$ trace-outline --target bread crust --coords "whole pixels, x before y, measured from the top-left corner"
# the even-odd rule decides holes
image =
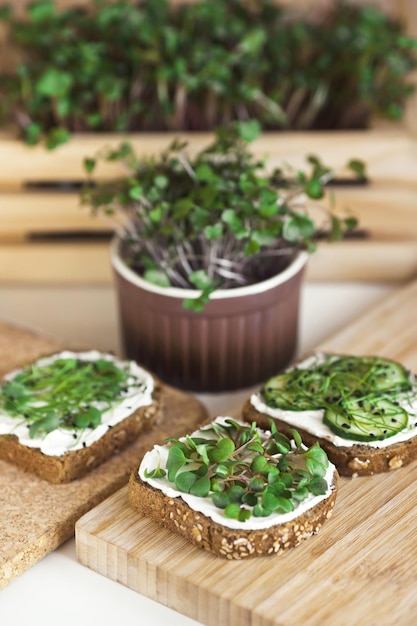
[[[141,480],[137,468],[131,474],[128,487],[129,501],[133,508],[149,517],[160,525],[181,535],[197,547],[230,560],[238,560],[258,556],[278,555],[296,546],[309,537],[318,533],[324,523],[332,514],[337,492],[338,474],[335,472],[329,496],[304,513],[290,521],[267,528],[258,530],[232,529],[215,522],[203,514],[193,509],[180,497],[168,497],[160,490]]]
[[[21,444],[15,435],[0,435],[0,459],[11,462],[51,483],[57,484],[66,483],[81,478],[135,441],[141,433],[151,428],[158,420],[162,412],[161,389],[160,381],[154,378],[154,389],[152,393],[153,401],[151,405],[141,407],[120,422],[109,428],[102,437],[90,445],[78,450],[69,451],[60,456],[46,455],[38,448],[32,448]]]
[[[417,458],[417,437],[382,448],[377,448],[361,444],[357,444],[350,446],[337,446],[324,438],[318,437],[301,428],[296,428],[305,444],[309,447],[318,441],[327,454],[331,462],[337,467],[339,474],[346,476],[367,476],[397,469],[408,464]],[[291,431],[294,427],[282,420],[260,412],[256,409],[249,399],[244,403],[242,410],[242,419],[250,423],[254,421],[262,428],[268,428],[271,418],[275,423],[278,430],[291,437]]]

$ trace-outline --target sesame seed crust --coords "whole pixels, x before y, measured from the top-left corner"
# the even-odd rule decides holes
[[[309,447],[318,441],[320,445],[327,454],[329,459],[337,468],[340,475],[355,477],[370,475],[391,471],[406,465],[417,459],[417,437],[382,448],[377,448],[363,444],[348,446],[337,446],[324,438],[318,437],[302,429],[297,427],[304,444]],[[242,420],[250,423],[254,421],[262,428],[268,428],[271,417],[265,414],[258,412],[248,398],[242,409]],[[278,430],[291,437],[291,425],[277,418],[273,418]]]
[[[194,510],[179,497],[173,498],[165,496],[163,492],[142,481],[136,468],[131,474],[128,491],[130,504],[136,510],[149,517],[160,525],[179,534],[196,546],[226,559],[237,560],[259,556],[278,555],[296,546],[309,537],[319,532],[323,524],[331,515],[335,502],[337,492],[338,474],[335,472],[329,496],[299,516],[288,522],[275,525],[269,528],[256,530],[232,529],[215,522],[201,513]]]

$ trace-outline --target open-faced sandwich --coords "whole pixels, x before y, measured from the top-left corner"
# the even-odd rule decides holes
[[[228,559],[240,559],[256,556],[279,554],[317,533],[333,510],[337,489],[338,472],[318,444],[307,449],[295,430],[290,438],[278,432],[273,423],[267,430],[226,417],[218,417],[190,435],[179,439],[169,439],[164,446],[157,445],[145,455],[139,466],[132,472],[129,484],[129,501],[134,508],[163,526],[181,535],[198,547]]]
[[[142,431],[150,428],[158,418],[161,410],[159,383],[153,376],[132,361],[124,361],[98,351],[78,352],[63,351],[40,359],[6,375],[0,386],[0,458],[18,465],[52,483],[64,483],[80,478],[135,440]]]
[[[369,475],[399,468],[417,458],[417,378],[400,364],[390,359],[374,356],[358,356],[316,353],[268,380],[243,406],[242,418],[248,422],[254,421],[262,427],[267,426],[272,417],[278,429],[287,434],[294,428],[298,430],[304,442],[309,446],[318,441],[342,476]]]

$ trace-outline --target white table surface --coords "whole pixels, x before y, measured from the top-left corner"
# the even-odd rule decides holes
[[[2,626],[58,626],[83,626],[89,624],[105,626],[191,626],[199,623],[92,571],[76,562],[75,541],[71,539],[3,589],[0,593],[0,622]],[[49,288],[0,285],[0,320],[23,326],[47,335],[69,347],[95,347],[101,350],[119,351],[119,343],[115,297],[111,287],[81,287]],[[303,287],[298,352],[302,354],[310,350],[398,288],[398,284],[339,283],[306,283]],[[247,389],[227,394],[207,394],[198,396],[207,406],[212,415],[223,413],[240,405],[251,391]]]

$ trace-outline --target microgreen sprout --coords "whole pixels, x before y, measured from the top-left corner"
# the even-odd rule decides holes
[[[166,467],[145,471],[145,476],[152,478],[165,478],[181,492],[204,498],[209,497],[216,507],[223,510],[225,516],[244,522],[252,516],[267,517],[274,513],[288,513],[311,494],[324,495],[328,488],[325,477],[328,466],[327,456],[317,443],[308,449],[303,445],[299,435],[295,430],[293,441],[278,431],[272,419],[270,425],[270,431],[261,431],[254,422],[250,425],[242,424],[230,418],[221,421],[215,421],[195,436],[188,436],[181,440],[173,438],[166,441],[169,449]]]
[[[261,130],[259,124],[253,120],[217,129],[212,143],[193,156],[187,155],[186,143],[176,140],[158,157],[139,158],[130,143],[123,143],[120,147],[101,150],[96,159],[87,159],[88,179],[81,195],[94,214],[113,217],[116,229],[122,240],[120,254],[123,260],[135,273],[160,286],[171,286],[199,291],[198,296],[185,299],[184,307],[200,312],[215,290],[239,287],[259,282],[278,274],[286,268],[301,250],[314,251],[319,239],[338,240],[355,228],[357,220],[346,211],[338,211],[324,202],[325,188],[335,175],[316,157],[310,157],[304,173],[285,165],[269,172],[265,162],[256,158],[249,149],[248,142],[255,140]],[[92,176],[96,165],[101,160],[120,163],[123,168],[118,179],[105,182]],[[351,162],[346,164],[346,171],[357,176],[357,165],[352,169]]]
[[[36,363],[24,368],[11,379],[3,383],[0,388],[0,410],[15,418],[29,427],[29,434],[31,438],[45,435],[58,428],[81,430],[98,426],[101,422],[102,414],[122,399],[132,382],[132,376],[128,368],[103,358],[95,360],[84,360],[76,358],[58,358],[47,364]]]
[[[72,132],[88,131],[205,130],[227,124],[232,120],[259,119],[264,127],[275,129],[310,129],[363,128],[374,114],[400,119],[413,86],[407,75],[416,67],[416,40],[408,36],[403,25],[377,8],[345,2],[326,3],[309,19],[270,0],[202,0],[193,3],[164,0],[91,0],[85,7],[73,6],[58,9],[54,0],[39,0],[29,3],[26,15],[20,16],[10,0],[8,6],[0,7],[0,18],[7,24],[11,42],[20,52],[16,71],[0,76],[0,110],[6,122],[15,121],[28,143],[46,142],[47,148],[53,148],[67,141]]]

